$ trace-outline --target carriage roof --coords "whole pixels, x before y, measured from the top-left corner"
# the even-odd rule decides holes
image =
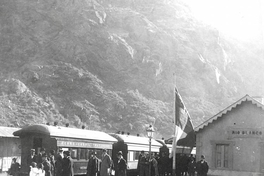
[[[104,141],[113,142],[117,142],[117,140],[111,136],[106,133],[103,132],[90,130],[73,128],[68,127],[56,126],[52,126],[40,124],[36,124],[38,125],[31,125],[23,128],[13,133],[16,136],[21,136],[30,134],[34,133],[48,135],[51,137],[67,138],[84,139],[89,140]]]
[[[20,129],[21,128],[9,127],[0,126],[0,137],[14,137],[13,132],[14,132]]]
[[[119,141],[129,144],[134,144],[145,145],[149,145],[149,138],[145,137],[136,136],[123,134],[109,134],[111,135],[117,139]],[[152,138],[151,142],[152,146],[156,146],[160,147],[163,145],[161,144],[154,139]]]

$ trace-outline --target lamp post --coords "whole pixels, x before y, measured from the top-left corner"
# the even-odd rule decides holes
[[[151,140],[153,137],[154,129],[151,124],[146,130],[147,131],[147,135],[149,139],[149,159],[151,159]],[[151,176],[151,165],[149,162],[149,176]]]

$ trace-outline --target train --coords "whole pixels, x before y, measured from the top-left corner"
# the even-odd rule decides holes
[[[89,153],[93,151],[97,152],[97,157],[101,160],[102,149],[107,149],[109,155],[112,156],[113,163],[117,163],[117,156],[118,151],[122,151],[124,159],[127,161],[128,168],[127,169],[127,175],[131,176],[133,175],[137,175],[137,167],[139,152],[144,151],[149,152],[149,138],[145,137],[129,135],[130,134],[105,133],[100,131],[96,131],[83,129],[79,129],[54,125],[35,124],[33,125],[29,125],[14,132],[13,135],[20,138],[21,142],[21,170],[20,175],[28,175],[28,168],[30,164],[26,162],[31,149],[35,149],[36,153],[39,153],[41,148],[45,148],[47,152],[53,150],[58,151],[60,148],[64,151],[69,151],[74,163],[74,171],[75,175],[85,175],[87,170],[87,165],[89,157]],[[165,151],[167,156],[173,147],[169,144],[166,144],[152,138],[151,145],[151,152],[160,153]]]

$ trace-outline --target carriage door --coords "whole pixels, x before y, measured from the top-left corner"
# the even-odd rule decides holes
[[[33,147],[36,151],[37,155],[39,153],[41,148],[42,148],[42,138],[40,138],[34,137],[33,140]]]

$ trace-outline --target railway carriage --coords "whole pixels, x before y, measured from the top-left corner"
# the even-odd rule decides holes
[[[65,127],[57,126],[52,126],[39,124],[37,125],[31,125],[14,132],[13,134],[20,137],[21,141],[21,169],[24,174],[28,171],[28,167],[30,163],[27,163],[27,159],[31,149],[35,149],[38,154],[41,148],[45,148],[48,153],[51,149],[52,150],[58,151],[58,149],[62,149],[65,151],[70,151],[71,156],[74,162],[74,171],[75,175],[86,174],[88,160],[90,151],[96,151],[99,159],[101,159],[102,149],[107,149],[109,154],[112,155],[112,149],[113,143],[117,142],[117,140],[111,136],[103,132]]]
[[[0,129],[0,176],[2,172],[7,172],[11,165],[12,158],[16,158],[18,163],[20,163],[21,150],[20,149],[21,145],[20,140],[18,137],[14,137],[13,135],[13,131],[14,132],[20,129],[21,128],[7,127],[1,126]]]
[[[137,175],[137,170],[138,158],[141,151],[149,152],[149,138],[145,137],[135,136],[124,134],[109,134],[114,137],[119,141],[113,144],[113,159],[114,163],[117,163],[117,155],[118,151],[122,151],[124,159],[128,162],[127,163],[128,167],[127,172],[128,175]],[[162,148],[162,145],[154,139],[152,139],[151,142],[151,152],[159,153],[160,149],[161,146]]]

